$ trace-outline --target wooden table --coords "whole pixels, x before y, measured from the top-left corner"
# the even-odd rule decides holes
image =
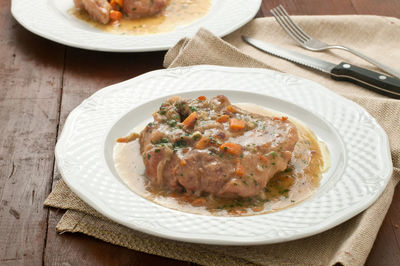
[[[10,1],[3,1],[0,10],[0,180],[0,265],[120,265],[124,264],[139,265],[163,264],[168,265],[187,265],[191,264],[151,255],[108,244],[87,236],[76,234],[57,235],[54,228],[64,212],[43,208],[43,202],[61,176],[54,166],[54,150],[57,137],[69,112],[84,99],[105,86],[128,79],[149,71],[162,68],[163,52],[120,54],[87,51],[64,46],[39,37],[26,30],[13,19],[10,13]],[[400,18],[400,0],[332,0],[328,1],[312,0],[265,0],[257,16],[269,16],[268,10],[282,3],[291,14],[307,15],[342,14],[369,14],[389,16]],[[367,265],[400,265],[400,191],[398,186],[390,209],[384,221],[367,261]]]

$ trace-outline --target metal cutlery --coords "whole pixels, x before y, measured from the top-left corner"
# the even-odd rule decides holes
[[[282,27],[290,36],[294,40],[298,43],[303,47],[309,50],[314,51],[321,51],[329,49],[340,49],[348,51],[361,58],[378,67],[382,70],[391,75],[395,77],[400,78],[400,72],[369,57],[359,52],[347,47],[339,45],[330,45],[325,43],[310,36],[299,27],[290,17],[282,5],[280,5],[270,10],[273,15],[277,21]]]
[[[279,47],[277,47],[271,44],[245,36],[242,36],[243,40],[258,49],[265,52],[308,67],[330,74],[332,79],[339,80],[348,81],[361,86],[390,97],[400,99],[400,79],[395,78],[363,68],[355,66],[345,62],[338,64],[331,63],[320,59],[305,55]]]

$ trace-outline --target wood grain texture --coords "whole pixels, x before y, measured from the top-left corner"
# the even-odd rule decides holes
[[[93,52],[72,48],[67,48],[63,78],[62,102],[60,113],[60,123],[59,130],[61,131],[65,121],[69,113],[73,109],[85,99],[98,90],[106,86],[126,80],[149,71],[162,68],[162,64],[163,52],[151,53],[125,54],[117,54]],[[190,265],[186,262],[182,262],[131,250],[117,246],[109,244],[99,240],[78,234],[74,235],[67,234],[63,235],[58,235],[55,230],[56,225],[61,218],[63,213],[55,210],[50,210],[48,223],[47,242],[44,254],[44,265],[156,265],[160,264],[171,265]],[[53,187],[61,177],[57,170],[55,169]]]
[[[50,190],[52,178],[51,174],[54,163],[54,150],[58,121],[58,113],[60,101],[60,82],[62,78],[62,72],[65,47],[52,43],[25,30],[11,17],[9,1],[3,1],[0,13],[0,122],[0,265],[41,265],[47,227],[47,216],[48,210],[43,208],[43,202]]]
[[[43,202],[60,176],[54,166],[54,146],[59,133],[69,112],[89,96],[101,88],[136,76],[149,71],[162,68],[163,52],[127,54],[106,53],[89,51],[66,47],[36,36],[24,29],[10,16],[10,1],[3,1],[0,11],[0,165],[0,265],[159,265],[190,265],[190,263],[177,261],[130,250],[116,246],[79,234],[56,234],[55,227],[63,213],[56,210],[47,210],[42,207]],[[264,0],[257,17],[270,16],[269,10],[282,3],[291,15],[373,14],[400,17],[400,0],[332,0],[328,1],[314,0]],[[398,186],[390,209],[384,221],[368,259],[366,265],[400,265],[400,187]]]

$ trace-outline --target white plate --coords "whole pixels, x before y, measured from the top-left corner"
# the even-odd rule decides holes
[[[107,33],[93,27],[67,13],[68,10],[73,7],[73,0],[13,0],[12,3],[11,11],[15,19],[28,30],[40,36],[66,45],[84,49],[115,52],[136,52],[165,50],[170,48],[183,37],[194,35],[200,27],[204,27],[220,37],[227,35],[245,24],[255,16],[261,5],[262,0],[212,0],[212,6],[210,11],[202,18],[189,25],[176,28],[175,30],[167,33],[140,36],[118,35]]]
[[[274,243],[297,239],[321,232],[341,223],[357,214],[372,204],[382,192],[391,176],[392,166],[387,136],[380,126],[363,108],[344,98],[313,82],[270,70],[208,66],[196,66],[155,71],[103,89],[94,94],[70,113],[56,147],[57,164],[65,181],[76,194],[102,214],[119,223],[134,229],[165,238],[191,242],[230,245],[244,245]],[[149,118],[151,113],[159,107],[160,103],[172,94],[177,94],[192,97],[200,95],[213,96],[217,94],[226,94],[232,102],[251,102],[285,113],[301,121],[311,128],[328,146],[331,156],[331,168],[322,178],[320,187],[314,196],[294,207],[277,212],[257,216],[235,217],[223,217],[205,216],[181,212],[163,207],[144,199],[127,188],[120,180],[113,166],[112,149],[116,138],[126,134],[136,125]]]

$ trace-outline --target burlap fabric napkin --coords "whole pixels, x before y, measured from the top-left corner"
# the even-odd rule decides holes
[[[289,264],[312,265],[331,265],[339,262],[345,265],[360,265],[365,262],[380,226],[390,205],[395,187],[400,178],[400,140],[399,127],[400,101],[387,98],[349,83],[333,81],[328,77],[278,58],[263,53],[244,43],[239,36],[243,34],[333,62],[347,61],[365,67],[374,69],[371,65],[348,53],[340,51],[329,51],[321,53],[308,52],[297,46],[276,23],[271,17],[254,20],[242,28],[221,40],[205,30],[200,30],[197,35],[190,39],[183,39],[166,54],[164,66],[173,67],[206,64],[230,66],[268,68],[292,74],[315,81],[340,94],[358,103],[368,110],[386,131],[390,139],[394,171],[393,175],[384,193],[370,208],[346,222],[326,232],[307,238],[280,244],[242,247],[215,246],[185,243],[158,238],[135,231],[115,223],[102,216],[74,195],[61,179],[45,202],[45,205],[68,210],[55,228],[60,232],[80,232],[114,244],[140,251],[176,259],[205,264],[231,265],[250,264],[284,265]],[[312,17],[295,17],[296,21],[311,35],[330,43],[341,43],[363,52],[395,68],[400,69],[400,21],[393,18],[370,16],[316,16]]]

